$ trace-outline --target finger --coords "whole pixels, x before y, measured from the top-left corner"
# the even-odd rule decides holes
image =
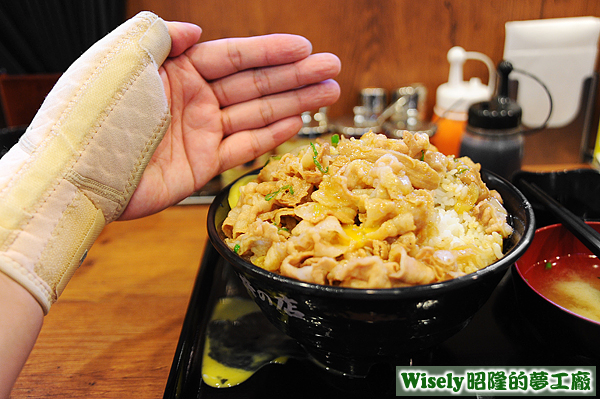
[[[313,84],[325,80],[334,78],[339,74],[341,67],[340,61],[334,54],[314,54],[295,63],[265,68],[259,68],[241,72],[212,82],[211,86],[222,108],[223,107],[264,96],[289,90],[302,86]]]
[[[193,45],[198,42],[202,32],[202,29],[198,26],[194,24],[182,22],[166,22],[172,42],[171,49],[169,57],[174,57],[178,56]]]
[[[269,35],[244,38],[231,38],[204,42],[194,47],[187,53],[196,69],[205,79],[210,80],[218,79],[240,71],[253,68],[291,63],[307,57],[312,52],[312,46],[308,40],[300,36],[284,34]]]
[[[239,132],[224,139],[219,148],[220,169],[219,173],[234,167],[253,160],[270,150],[285,142],[298,133],[302,125],[302,119],[298,116],[294,116],[279,120],[271,125],[258,129]]]
[[[222,123],[224,134],[228,135],[240,131],[261,128],[282,119],[333,104],[339,98],[340,90],[339,85],[334,80],[327,80],[322,82],[297,89],[237,104],[224,109],[222,113]]]

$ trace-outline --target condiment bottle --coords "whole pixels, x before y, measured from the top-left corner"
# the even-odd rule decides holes
[[[402,138],[405,131],[416,133],[423,133],[431,137],[435,131],[435,125],[424,118],[424,110],[426,102],[427,90],[425,86],[419,83],[398,88],[392,92],[390,104],[378,118],[378,122],[382,127],[386,135],[391,138]]]
[[[483,54],[476,52],[467,52],[462,47],[456,46],[448,50],[447,58],[450,64],[448,82],[440,85],[436,91],[436,103],[434,107],[434,114],[432,121],[437,125],[435,133],[430,140],[445,155],[458,155],[462,136],[467,122],[469,106],[477,102],[489,100],[494,92],[494,87],[496,78],[494,65],[490,58]],[[482,84],[481,79],[474,77],[467,82],[463,80],[463,65],[468,59],[483,61],[489,70],[488,85]]]
[[[332,123],[332,130],[349,138],[352,137],[358,138],[370,131],[377,133],[382,133],[382,127],[378,123],[379,116],[386,110],[387,92],[384,88],[370,87],[364,88],[360,91],[359,100],[359,104],[353,108],[353,116],[343,116]]]
[[[467,156],[477,163],[481,164],[482,168],[496,173],[503,177],[510,179],[514,173],[520,169],[523,155],[524,142],[523,131],[521,126],[522,108],[508,96],[508,76],[514,67],[508,62],[503,60],[498,67],[499,81],[497,94],[489,101],[485,101],[474,104],[469,107],[467,124],[460,148],[460,156]]]
[[[301,114],[303,125],[299,132],[296,135],[280,145],[274,151],[275,155],[281,155],[287,153],[292,153],[299,147],[303,146],[315,141],[318,138],[329,141],[331,138],[332,126],[329,121],[327,107],[323,107],[316,111],[306,111]]]
[[[598,169],[600,169],[600,122],[599,125],[598,132],[597,132],[595,144],[593,152],[592,165]]]

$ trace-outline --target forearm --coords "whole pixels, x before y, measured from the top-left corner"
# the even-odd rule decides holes
[[[41,327],[43,316],[58,298],[104,226],[117,218],[126,206],[150,158],[167,129],[170,119],[169,107],[158,69],[170,51],[170,37],[164,21],[149,13],[142,13],[125,23],[90,48],[63,74],[42,105],[23,136],[0,160],[0,397],[6,397],[29,354]]]
[[[42,105],[23,136],[0,161],[0,270],[27,289],[38,301],[46,314],[59,296],[104,226],[117,218],[125,208],[149,160],[169,125],[169,108],[158,68],[169,53],[170,39],[166,25],[152,13],[142,13],[125,23],[91,47],[63,74]]]
[[[0,398],[8,398],[12,387],[27,359],[42,326],[43,314],[41,306],[31,294],[13,280],[0,272]]]

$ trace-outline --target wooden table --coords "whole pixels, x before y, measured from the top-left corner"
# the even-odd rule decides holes
[[[207,238],[206,217],[208,206],[202,205],[174,206],[156,215],[139,220],[113,223],[107,226],[94,245],[85,261],[72,279],[65,291],[46,317],[40,336],[12,392],[12,399],[23,398],[162,398],[194,282]]]

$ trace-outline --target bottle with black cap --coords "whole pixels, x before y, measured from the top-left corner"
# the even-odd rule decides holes
[[[512,65],[507,61],[502,61],[498,66],[498,75],[499,79],[497,93],[490,101],[479,102],[470,106],[468,112],[468,120],[465,132],[462,139],[460,150],[460,156],[467,156],[477,163],[481,164],[482,168],[496,173],[503,177],[510,179],[514,173],[520,169],[523,155],[524,141],[521,123],[522,110],[518,104],[508,96],[508,76],[513,69]]]

